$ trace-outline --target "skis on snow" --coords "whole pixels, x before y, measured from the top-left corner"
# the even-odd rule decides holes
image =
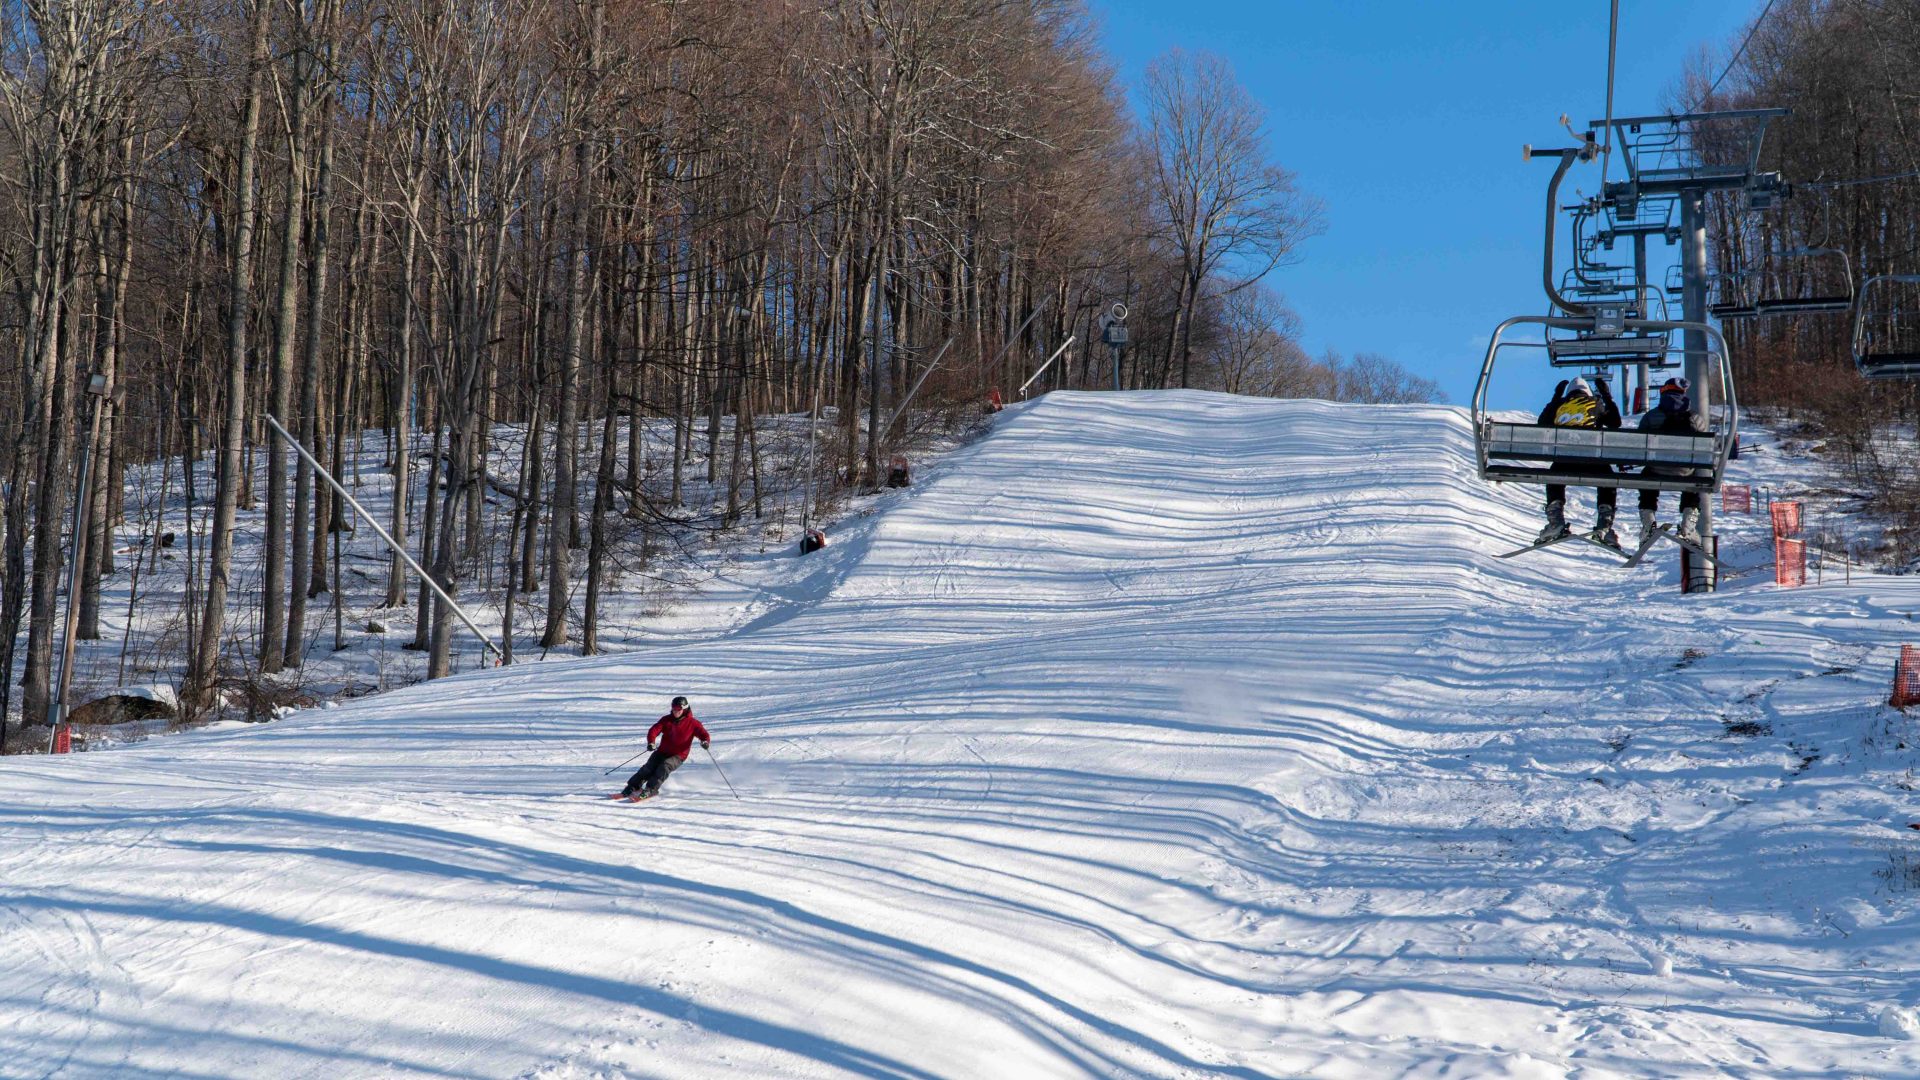
[[[1642,538],[1635,551],[1625,564],[1628,567],[1636,567],[1649,551],[1655,541],[1664,538],[1691,551],[1708,565],[1716,569],[1720,569],[1718,561],[1699,543],[1674,531],[1673,526],[1669,523],[1661,523]]]
[[[1584,541],[1601,549],[1617,555],[1626,554],[1623,548],[1600,541],[1589,533],[1571,531],[1558,537],[1534,543],[1524,547],[1497,555],[1497,558],[1506,559],[1571,541]]]
[[[1645,533],[1637,545],[1634,551],[1624,563],[1627,568],[1636,568],[1649,552],[1654,543],[1659,539],[1661,535],[1671,528],[1667,523],[1661,523]]]
[[[1617,556],[1625,556],[1624,567],[1637,567],[1644,559],[1656,541],[1663,537],[1693,552],[1710,566],[1719,569],[1719,563],[1698,543],[1674,532],[1671,523],[1661,523],[1643,537],[1631,553],[1619,546],[1604,543],[1587,532],[1571,531],[1561,536],[1496,555],[1501,559],[1507,559],[1572,541],[1583,541]]]

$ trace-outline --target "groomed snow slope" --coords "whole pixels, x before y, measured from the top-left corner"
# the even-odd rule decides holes
[[[161,739],[121,751],[0,763],[0,1073],[10,1076],[913,1077],[1920,1075],[1920,1044],[1882,1037],[1877,1016],[1920,995],[1910,835],[1911,725],[1876,702],[1920,587],[1888,580],[1787,592],[1739,578],[1711,599],[1675,596],[1670,563],[1625,573],[1594,552],[1493,561],[1538,528],[1532,490],[1483,490],[1459,409],[1347,406],[1169,393],[1051,396],[1017,411],[821,554],[770,567],[762,606],[730,635],[627,655],[465,676],[258,728]],[[690,694],[740,799],[698,751],[658,801],[636,806],[595,801],[669,695]]]

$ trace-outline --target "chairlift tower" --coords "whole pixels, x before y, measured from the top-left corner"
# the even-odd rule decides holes
[[[1769,123],[1790,113],[1782,107],[1592,120],[1588,126],[1588,145],[1597,137],[1619,151],[1626,179],[1605,184],[1600,199],[1617,221],[1634,220],[1643,201],[1666,196],[1677,200],[1680,212],[1679,237],[1681,248],[1682,322],[1700,325],[1708,318],[1707,296],[1706,199],[1709,192],[1743,192],[1749,212],[1767,209],[1791,192],[1778,173],[1762,171],[1759,163]],[[1713,393],[1707,342],[1700,329],[1683,330],[1683,358],[1695,415],[1705,422]],[[1693,566],[1683,587],[1688,591],[1712,591],[1715,577],[1709,566]],[[1710,501],[1703,499],[1700,514],[1702,542],[1711,551],[1713,533]],[[1740,151],[1724,160],[1708,161],[1708,146]],[[1550,300],[1563,309],[1575,314],[1549,286]],[[1564,161],[1554,180],[1556,188],[1571,161]]]
[[[1500,324],[1491,336],[1471,409],[1480,477],[1486,481],[1671,491],[1704,495],[1718,489],[1738,436],[1737,394],[1725,339],[1708,320],[1705,200],[1709,192],[1740,192],[1749,211],[1767,209],[1789,192],[1779,175],[1758,168],[1766,129],[1785,109],[1752,109],[1593,120],[1572,146],[1547,150],[1526,149],[1526,157],[1558,160],[1546,194],[1541,282],[1553,308],[1546,316],[1519,315]],[[1604,430],[1502,420],[1488,410],[1488,389],[1502,348],[1542,348],[1551,366],[1602,369],[1615,364],[1642,370],[1670,367],[1677,351],[1690,383],[1697,433]],[[1602,194],[1569,207],[1559,205],[1559,188],[1574,163],[1592,161],[1618,148],[1624,160],[1625,180],[1602,184]],[[1715,585],[1710,501],[1701,498],[1698,538],[1681,538],[1656,530],[1696,554],[1683,557],[1683,590],[1710,591]],[[1644,244],[1650,235],[1682,247],[1676,283],[1661,287],[1648,279]],[[1556,279],[1555,243],[1564,212],[1573,213],[1574,254],[1566,276]],[[1634,239],[1634,266],[1616,266],[1598,256],[1623,235]],[[1538,326],[1540,341],[1506,340],[1510,330]],[[1667,298],[1675,292],[1683,299],[1680,319],[1668,315]],[[1627,564],[1638,564],[1649,538]]]
[[[1673,222],[1674,198],[1670,196],[1640,198],[1616,207],[1609,222],[1595,233],[1595,242],[1609,251],[1622,236],[1632,240],[1634,281],[1645,288],[1655,289],[1648,272],[1647,247],[1649,237],[1657,237],[1670,245],[1680,242],[1680,228]],[[1643,407],[1650,394],[1650,366],[1639,364],[1637,394],[1633,399],[1637,409]],[[1665,308],[1665,294],[1661,292],[1662,307]],[[1642,317],[1652,317],[1647,311]]]

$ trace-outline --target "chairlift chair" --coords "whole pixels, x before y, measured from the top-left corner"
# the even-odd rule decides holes
[[[1579,333],[1595,329],[1594,319],[1557,316],[1518,316],[1501,323],[1492,336],[1472,403],[1478,472],[1483,481],[1543,484],[1579,484],[1585,479],[1607,487],[1661,491],[1702,492],[1716,491],[1725,473],[1726,460],[1737,437],[1737,406],[1724,337],[1708,324],[1665,320],[1627,319],[1620,328],[1621,336],[1646,341],[1669,338],[1676,331],[1698,331],[1708,343],[1708,356],[1728,399],[1717,405],[1710,432],[1697,435],[1564,427],[1495,419],[1487,410],[1487,396],[1496,363],[1503,348],[1547,348],[1552,357],[1552,331]],[[1546,341],[1506,341],[1509,331],[1529,325],[1540,326]],[[1654,353],[1614,353],[1603,363],[1655,364]],[[1692,475],[1649,474],[1648,466],[1688,470]],[[1596,338],[1561,338],[1563,352],[1569,342]],[[1555,358],[1555,366],[1575,366]],[[1664,361],[1667,349],[1657,354]]]
[[[1668,367],[1679,361],[1669,358],[1673,348],[1667,336],[1650,334],[1613,337],[1581,336],[1547,339],[1546,345],[1551,365],[1557,368],[1602,368],[1624,364]]]
[[[1660,369],[1676,363],[1669,333],[1662,331],[1626,331],[1629,321],[1647,321],[1650,308],[1657,307],[1662,321],[1666,313],[1666,300],[1655,287],[1622,284],[1603,300],[1592,303],[1594,311],[1607,313],[1600,319],[1572,319],[1580,328],[1570,335],[1555,335],[1553,326],[1548,326],[1544,341],[1552,367],[1601,369],[1619,365],[1644,365]]]
[[[1736,291],[1735,282],[1753,276],[1753,271],[1730,271],[1714,275],[1709,282],[1709,293],[1711,298],[1708,305],[1709,314],[1723,321],[1754,318],[1760,314],[1757,304],[1751,300],[1740,297]]]
[[[1899,303],[1900,286],[1920,287],[1920,274],[1889,274],[1870,277],[1862,282],[1857,292],[1852,337],[1852,352],[1856,370],[1865,378],[1877,380],[1920,379],[1920,289],[1908,288],[1905,303]]]
[[[1624,192],[1602,200],[1606,220],[1595,233],[1595,242],[1610,251],[1618,240],[1638,236],[1658,237],[1671,240],[1676,230],[1673,220],[1677,200],[1675,196]]]
[[[1631,305],[1633,288],[1628,267],[1604,267],[1595,265],[1584,268],[1570,268],[1563,272],[1560,279],[1560,291],[1563,295],[1602,301],[1614,300]],[[1596,271],[1607,271],[1603,275]]]
[[[1781,258],[1819,258],[1830,257],[1838,261],[1840,272],[1839,280],[1845,288],[1842,293],[1812,294],[1803,296],[1762,298],[1755,302],[1756,314],[1762,317],[1836,313],[1852,310],[1855,300],[1851,261],[1844,250],[1839,248],[1815,248],[1809,247],[1786,250],[1776,253]]]

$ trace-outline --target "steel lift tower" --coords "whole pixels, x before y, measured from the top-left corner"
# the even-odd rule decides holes
[[[1790,191],[1777,172],[1763,172],[1759,166],[1765,133],[1771,121],[1789,114],[1787,109],[1771,108],[1593,120],[1588,125],[1588,144],[1597,136],[1619,152],[1626,179],[1605,184],[1599,200],[1616,222],[1634,220],[1642,200],[1671,196],[1679,203],[1683,323],[1703,324],[1708,316],[1707,290],[1706,201],[1709,192],[1739,192],[1748,211],[1766,210]],[[1694,414],[1705,420],[1714,390],[1706,338],[1698,329],[1686,329],[1683,344],[1685,371],[1692,389]],[[1555,289],[1551,274],[1553,221],[1549,220],[1547,293],[1556,306],[1570,314],[1586,314],[1584,308],[1575,308]],[[1714,588],[1713,568],[1696,560],[1684,585],[1688,592]],[[1711,501],[1701,500],[1701,538],[1709,551],[1712,547]],[[1564,154],[1547,202],[1552,213],[1559,183],[1574,159]],[[1725,160],[1709,161],[1716,149]]]

